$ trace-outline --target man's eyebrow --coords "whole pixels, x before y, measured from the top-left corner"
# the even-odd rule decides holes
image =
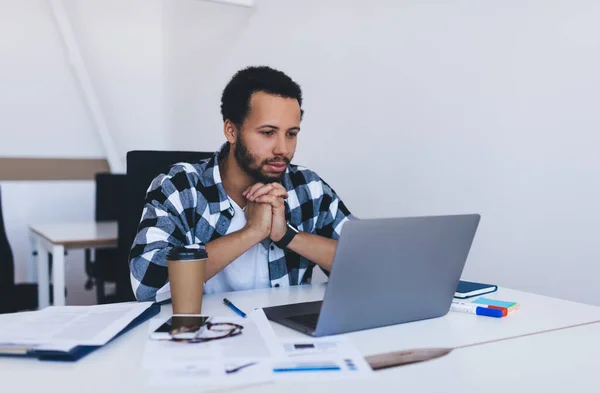
[[[296,126],[294,127],[292,127],[287,130],[288,131],[300,131],[300,127]]]
[[[270,128],[274,129],[279,130],[279,127],[272,125],[268,124],[264,124],[262,125],[261,125],[257,128]]]

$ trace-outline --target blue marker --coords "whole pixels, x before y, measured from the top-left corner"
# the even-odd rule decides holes
[[[461,303],[452,303],[450,309],[452,311],[462,312],[467,313],[486,316],[490,317],[501,318],[503,313],[501,309],[493,309],[480,306],[475,304]]]
[[[247,315],[233,304],[233,303],[228,300],[229,299],[224,298],[223,301],[225,304],[227,306],[236,313],[242,317],[246,319]]]

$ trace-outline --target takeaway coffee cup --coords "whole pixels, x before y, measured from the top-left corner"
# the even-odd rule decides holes
[[[208,255],[204,246],[196,244],[194,245],[174,248],[168,252],[167,256],[168,272],[169,277],[172,302],[173,314],[201,314],[202,298],[205,279],[205,266]]]

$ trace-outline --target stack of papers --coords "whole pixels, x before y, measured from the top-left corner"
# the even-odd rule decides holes
[[[78,347],[99,347],[104,345],[120,333],[137,318],[151,307],[152,303],[123,303],[93,306],[66,306],[50,307],[37,311],[12,314],[10,319],[0,326],[0,353],[24,354],[33,354],[45,351],[53,351],[57,353],[66,353]]]
[[[211,322],[229,322],[244,326],[242,334],[232,337],[195,344],[168,341],[148,340],[141,366],[154,372],[149,381],[150,386],[215,386],[245,385],[272,382],[282,380],[315,379],[364,378],[372,375],[372,371],[360,353],[347,341],[340,338],[332,339],[309,339],[280,341],[275,335],[262,309],[258,309],[244,318],[233,316],[224,317],[214,316]],[[164,319],[151,322],[149,333],[164,322]]]

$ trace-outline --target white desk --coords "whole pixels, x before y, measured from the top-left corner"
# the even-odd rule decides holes
[[[31,246],[31,253],[29,271],[29,281],[34,282],[37,278],[38,286],[38,305],[40,309],[49,305],[49,288],[48,253],[52,254],[53,265],[52,274],[54,306],[65,305],[65,262],[64,255],[65,249],[100,248],[109,248],[116,247],[118,234],[117,223],[112,221],[104,222],[90,221],[92,222],[82,222],[47,224],[33,225],[29,227]]]
[[[464,349],[456,350],[444,357],[428,362],[378,372],[381,380],[376,386],[383,386],[385,380],[389,391],[420,392],[484,392],[489,393],[526,392],[560,392],[595,393],[600,392],[600,322],[596,324],[578,327]],[[360,386],[368,389],[367,383]],[[347,383],[349,391],[354,391]]]
[[[441,359],[377,372],[375,379],[367,381],[344,381],[267,384],[233,389],[227,391],[306,393],[333,391],[342,392],[396,392],[400,391],[449,392],[563,391],[600,392],[600,323],[456,350]],[[388,351],[422,347],[455,346],[588,322],[600,319],[600,308],[501,288],[496,297],[508,300],[517,300],[522,308],[508,318],[496,319],[458,313],[450,313],[442,318],[353,333],[347,335],[365,355]],[[7,391],[54,391],[59,389],[63,392],[159,392],[164,393],[164,389],[147,388],[147,381],[152,371],[139,368],[148,333],[148,322],[75,363],[42,362],[34,359],[0,358],[0,380]],[[246,312],[258,307],[304,301],[316,300],[322,297],[324,285],[315,285],[239,292],[206,296],[202,311],[215,315],[235,315],[221,302],[224,295]],[[306,337],[294,331],[273,323],[275,331],[280,338]],[[170,314],[170,306],[163,306],[160,317],[166,319]],[[204,390],[198,388],[177,388],[178,392],[196,392]],[[0,328],[4,319],[10,316],[0,314]]]

